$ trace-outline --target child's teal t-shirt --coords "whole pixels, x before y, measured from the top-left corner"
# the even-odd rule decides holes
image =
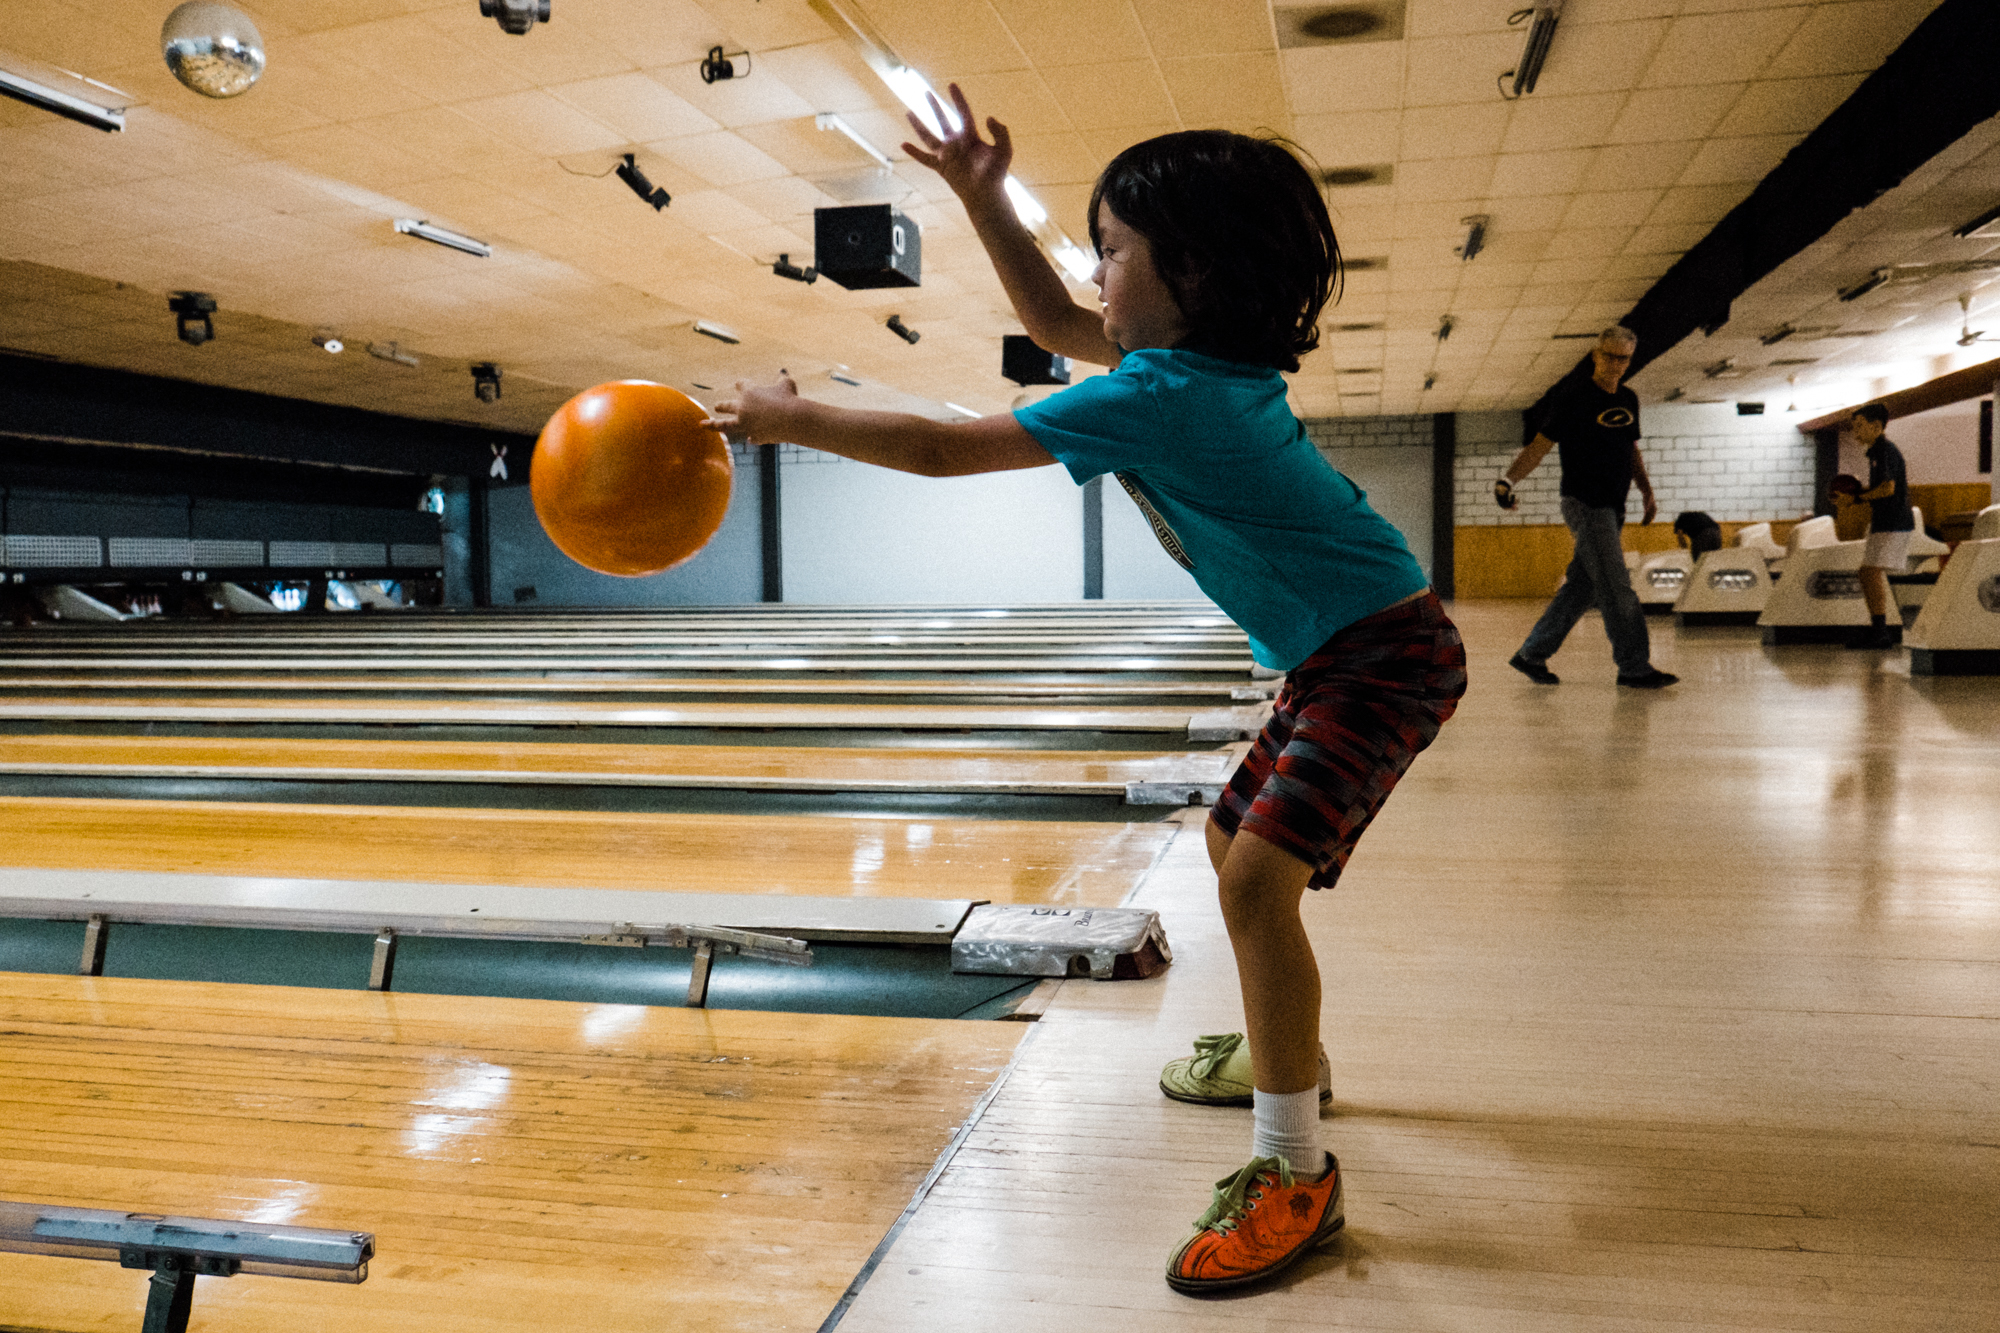
[[[1278,371],[1176,349],[1145,349],[1127,354],[1118,368],[1016,411],[1016,420],[1081,483],[1101,474],[1113,473],[1143,510],[1164,548],[1247,633],[1255,661],[1286,671],[1306,659],[1341,629],[1425,588],[1428,582],[1399,531],[1367,505],[1365,493],[1318,454],[1286,402],[1286,384]]]

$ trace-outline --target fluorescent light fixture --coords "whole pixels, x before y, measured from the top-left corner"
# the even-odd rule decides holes
[[[397,233],[411,235],[479,257],[491,257],[492,247],[486,243],[434,225],[426,221],[404,218],[394,219],[394,228]]]
[[[1461,224],[1468,227],[1467,237],[1460,247],[1454,251],[1466,262],[1473,260],[1484,247],[1485,234],[1491,219],[1489,215],[1476,214],[1461,218]]]
[[[981,419],[983,414],[953,402],[947,401],[943,405],[951,410],[971,419]]]
[[[124,107],[111,108],[100,105],[75,94],[0,67],[0,94],[25,102],[107,132],[121,132],[125,129]],[[115,92],[106,86],[72,75],[80,81]]]
[[[821,131],[834,130],[844,135],[864,152],[886,169],[892,165],[889,157],[874,145],[837,113],[821,112],[815,116],[816,127]]]
[[[1544,64],[1562,11],[1562,0],[1543,0],[1529,10],[1529,32],[1523,54],[1513,74],[1513,94],[1518,97],[1532,93]]]
[[[943,135],[946,126],[955,131],[962,126],[953,103],[937,95],[923,75],[898,58],[878,31],[842,0],[807,0],[809,6],[839,32],[843,29],[860,57],[933,135]],[[1073,281],[1086,283],[1096,267],[1095,257],[1074,242],[1049,218],[1046,210],[1016,178],[1009,176],[1004,184],[1017,213],[1045,254]],[[941,126],[931,100],[935,98],[945,120]],[[818,119],[823,130],[832,113],[823,113]]]
[[[1876,268],[1869,276],[1860,282],[1838,292],[1838,299],[1843,302],[1851,302],[1879,288],[1889,280],[1892,271],[1889,267]]]
[[[1049,220],[1046,211],[1018,179],[1009,174],[1004,183],[1004,187],[1021,221],[1030,228]]]
[[[842,366],[829,370],[828,377],[836,382],[852,386],[859,387],[863,382],[846,367]]]
[[[1797,331],[1795,327],[1788,323],[1784,323],[1759,338],[1760,345],[1772,346],[1794,335]]]
[[[368,353],[372,356],[411,368],[418,368],[422,364],[416,355],[403,351],[395,341],[384,343],[371,342],[367,346]]]
[[[728,344],[740,344],[742,340],[741,336],[733,331],[710,321],[698,319],[693,322],[692,328],[695,332]]]
[[[921,73],[901,63],[877,69],[878,73],[891,90],[918,118],[932,134],[941,136],[946,130],[940,125],[933,107],[933,98],[943,113],[945,126],[955,132],[962,126],[955,108],[949,100],[938,95]]]

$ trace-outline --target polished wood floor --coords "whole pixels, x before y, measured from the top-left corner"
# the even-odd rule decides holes
[[[1335,891],[1308,897],[1306,918],[1326,979],[1323,1026],[1336,1092],[1325,1135],[1349,1174],[1345,1238],[1271,1289],[1220,1302],[1176,1296],[1158,1274],[1219,1178],[1248,1157],[1248,1112],[1187,1107],[1159,1096],[1156,1071],[1196,1034],[1240,1027],[1233,973],[1195,816],[1137,899],[1164,913],[1176,964],[1152,982],[1064,986],[992,1107],[841,1326],[844,1333],[1041,1328],[1463,1330],[1467,1333],[1939,1333],[2000,1328],[2000,680],[1910,680],[1901,656],[1759,646],[1753,631],[1654,629],[1655,660],[1685,682],[1660,694],[1618,690],[1598,620],[1587,618],[1552,664],[1564,683],[1538,688],[1503,666],[1540,604],[1460,604],[1474,681],[1460,715],[1399,787]]]
[[[815,1330],[1020,1040],[1022,1024],[788,1015],[0,974],[0,1198],[372,1230],[379,1252],[362,1286],[252,1277],[199,1280],[193,1329],[220,1332],[484,1333],[494,1329]],[[110,1263],[0,1254],[0,1325],[55,1330],[137,1330],[145,1300],[145,1276]]]
[[[62,798],[0,797],[0,864],[56,868],[630,889],[711,893],[981,899],[1002,903],[1114,906],[1134,889],[1171,840],[1172,826],[1146,823],[753,815],[695,815]]]

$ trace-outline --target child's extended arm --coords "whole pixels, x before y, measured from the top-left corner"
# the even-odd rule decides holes
[[[1018,217],[1004,187],[1012,155],[1010,134],[1002,123],[988,117],[993,143],[984,142],[965,96],[955,83],[949,88],[962,128],[937,137],[913,114],[908,117],[925,148],[906,143],[901,146],[914,160],[937,171],[958,195],[1026,332],[1045,350],[1094,364],[1116,366],[1122,357],[1118,349],[1104,334],[1101,315],[1075,304],[1063,282]],[[949,123],[933,97],[935,119],[942,127]]]
[[[843,409],[801,398],[788,376],[772,386],[750,387],[738,381],[738,398],[718,403],[706,424],[755,443],[794,443],[895,470],[930,477],[951,477],[1045,466],[1057,461],[1009,413],[948,424],[909,414]]]

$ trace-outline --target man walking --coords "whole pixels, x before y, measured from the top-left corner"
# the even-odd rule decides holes
[[[1676,683],[1679,677],[1653,668],[1643,609],[1631,588],[1623,557],[1622,532],[1629,489],[1636,481],[1644,503],[1644,523],[1651,524],[1658,508],[1639,448],[1639,405],[1634,392],[1620,386],[1637,346],[1636,334],[1619,325],[1605,330],[1593,352],[1593,375],[1570,382],[1559,393],[1539,431],[1494,484],[1495,501],[1505,510],[1518,506],[1512,487],[1531,474],[1552,448],[1560,448],[1561,514],[1573,537],[1574,554],[1560,589],[1509,664],[1538,683],[1554,685],[1560,680],[1546,665],[1578,620],[1594,604],[1600,608],[1622,686],[1653,690]]]
[[[1847,646],[1865,650],[1891,649],[1900,643],[1900,621],[1895,631],[1888,628],[1887,617],[1892,605],[1887,574],[1906,571],[1908,550],[1915,527],[1903,455],[1885,434],[1888,411],[1882,403],[1871,403],[1857,410],[1850,423],[1854,438],[1865,448],[1870,468],[1867,488],[1858,498],[1871,504],[1872,518],[1858,576],[1871,618],[1870,630],[1856,636]]]

